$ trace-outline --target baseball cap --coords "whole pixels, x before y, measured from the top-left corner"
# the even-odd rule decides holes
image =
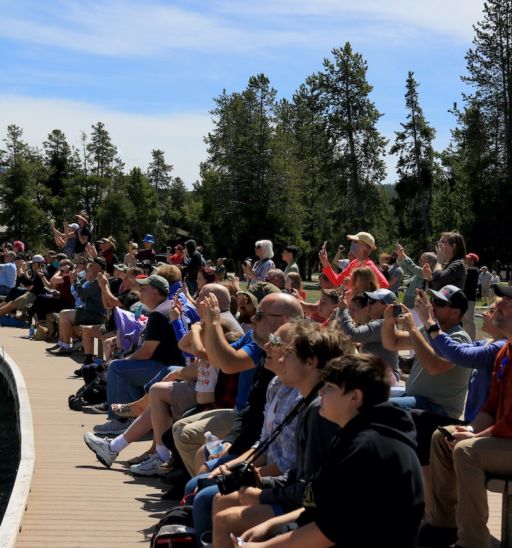
[[[468,306],[468,300],[466,296],[462,290],[456,286],[452,285],[446,285],[438,291],[430,289],[427,290],[427,293],[435,298],[436,298],[449,304],[450,307],[459,309],[463,313],[467,312]]]
[[[466,259],[474,261],[476,263],[480,262],[479,261],[479,256],[475,253],[471,252],[466,255]]]
[[[31,261],[28,262],[33,263],[39,263],[43,264],[46,262],[44,257],[43,256],[39,254],[35,254],[34,256],[33,254]]]
[[[128,266],[122,263],[118,264],[114,264],[114,269],[124,272],[125,272],[128,270]]]
[[[375,249],[376,248],[375,241],[374,237],[369,233],[367,232],[358,232],[357,234],[353,235],[347,235],[347,239],[352,241],[361,242],[367,244],[371,249]]]
[[[365,295],[370,299],[375,301],[379,301],[385,304],[392,304],[397,301],[397,297],[393,292],[385,288],[381,288],[373,292],[364,292]]]
[[[150,285],[162,292],[168,295],[169,293],[169,284],[167,280],[161,276],[154,274],[147,277],[139,279],[137,276],[136,280],[139,285]]]
[[[279,293],[282,291],[273,284],[266,282],[260,281],[253,283],[247,291],[253,294],[257,298],[258,303],[266,296],[272,293]]]
[[[150,243],[154,244],[155,243],[155,239],[153,235],[148,233],[144,236],[143,243]]]
[[[508,285],[499,284],[495,283],[497,284],[492,284],[492,288],[493,288],[495,294],[500,297],[512,297],[512,286]]]
[[[106,262],[104,258],[100,256],[98,256],[93,259],[93,262],[97,264],[104,270],[106,269]]]

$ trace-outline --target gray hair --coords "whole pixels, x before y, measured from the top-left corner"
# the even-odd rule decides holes
[[[274,255],[272,241],[268,240],[258,240],[260,241],[256,241],[255,245],[260,246],[263,250],[264,252],[262,258],[265,258],[272,259]]]

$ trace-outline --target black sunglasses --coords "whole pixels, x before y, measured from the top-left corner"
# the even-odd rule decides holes
[[[449,307],[450,305],[450,303],[446,301],[436,298],[432,298],[431,301],[432,304],[439,308]]]

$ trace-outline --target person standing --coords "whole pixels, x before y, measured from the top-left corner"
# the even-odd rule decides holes
[[[470,336],[473,342],[476,338],[475,307],[477,298],[477,294],[479,275],[479,269],[475,266],[479,261],[478,255],[472,252],[467,254],[465,259],[466,265],[466,279],[464,287],[464,292],[468,300],[468,309],[463,319],[463,325],[464,329]]]

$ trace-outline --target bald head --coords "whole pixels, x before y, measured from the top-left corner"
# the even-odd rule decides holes
[[[264,297],[259,304],[260,309],[264,304],[264,308],[270,307],[273,314],[279,314],[288,319],[301,318],[304,316],[302,308],[298,299],[287,293],[273,293]],[[283,319],[283,323],[289,320]]]
[[[198,297],[198,301],[203,299],[210,294],[214,294],[218,300],[220,311],[223,312],[229,311],[230,309],[231,300],[229,290],[223,285],[216,283],[211,283],[203,286],[199,293]]]

